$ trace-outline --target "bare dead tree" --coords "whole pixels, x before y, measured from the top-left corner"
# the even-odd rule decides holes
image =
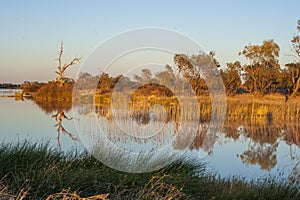
[[[59,54],[57,59],[58,61],[57,71],[54,72],[57,74],[58,74],[58,76],[56,80],[59,84],[59,86],[63,86],[65,82],[68,82],[74,80],[70,78],[64,76],[65,71],[70,67],[73,66],[80,61],[81,58],[77,57],[74,57],[72,61],[68,63],[67,63],[62,66],[62,62],[63,46],[63,42],[61,42]]]

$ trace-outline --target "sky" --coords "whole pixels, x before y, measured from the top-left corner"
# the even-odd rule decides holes
[[[249,1],[203,1],[181,0],[123,1],[77,1],[73,0],[60,1],[56,0],[48,1],[14,1],[2,0],[0,6],[0,82],[19,83],[26,81],[46,81],[54,79],[57,64],[56,60],[61,40],[64,42],[64,49],[63,62],[69,62],[75,55],[85,60],[90,53],[98,45],[112,36],[125,31],[146,27],[158,27],[177,31],[188,36],[200,44],[206,51],[215,50],[217,58],[223,68],[227,62],[239,61],[246,62],[238,53],[248,44],[262,44],[263,40],[272,39],[281,47],[280,60],[281,65],[290,62],[294,59],[286,55],[291,53],[291,39],[296,32],[297,21],[300,17],[300,0],[272,1],[268,0],[262,1],[255,0]],[[80,63],[67,72],[68,76],[74,77],[79,69]]]

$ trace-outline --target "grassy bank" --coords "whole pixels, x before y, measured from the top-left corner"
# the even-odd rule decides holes
[[[283,94],[273,94],[261,96],[257,96],[250,94],[238,94],[238,95],[226,97],[227,107],[227,119],[250,120],[265,120],[267,116],[274,121],[291,120],[300,120],[300,104],[299,97],[287,99]],[[66,83],[63,87],[51,82],[48,83],[40,86],[41,87],[34,92],[30,93],[38,104],[47,104],[51,104],[53,102],[63,102],[71,107],[72,102],[80,104],[90,104],[94,103],[96,106],[109,107],[111,104],[112,91],[103,94],[84,92],[73,97],[73,83]],[[156,104],[162,105],[166,110],[167,114],[170,113],[168,117],[173,119],[177,113],[179,105],[178,98],[175,96],[166,95],[159,93],[146,93],[143,91],[137,90],[137,92],[132,93],[128,91],[122,94],[130,96],[129,106],[133,109],[137,110],[146,109],[150,106]],[[202,119],[205,120],[209,119],[212,110],[211,103],[211,97],[207,94],[205,95],[198,96],[199,107]],[[222,110],[223,105],[218,105],[218,101],[215,101],[214,107],[218,110],[220,106],[220,112],[224,112]],[[194,107],[190,107],[191,111],[193,111]],[[224,103],[224,100],[219,102]],[[188,99],[191,97],[185,97]]]
[[[203,164],[191,164],[188,162],[178,162],[153,173],[136,174],[132,174],[120,172],[105,166],[86,153],[80,154],[76,152],[71,152],[64,154],[48,147],[47,144],[35,144],[27,142],[12,144],[1,144],[0,149],[0,199],[5,196],[9,196],[14,197],[18,196],[27,199],[62,199],[65,194],[65,199],[73,195],[73,199],[81,199],[78,197],[91,197],[91,196],[108,194],[107,199],[300,199],[299,190],[291,185],[281,183],[281,186],[273,180],[268,179],[247,183],[243,180],[231,179],[221,179],[215,175],[211,175],[207,173]]]
[[[276,122],[287,121],[295,121],[300,119],[300,101],[299,97],[286,100],[285,96],[281,95],[267,95],[260,97],[248,94],[243,94],[239,95],[226,97],[226,104],[228,105],[223,105],[224,101],[214,101],[216,116],[222,111],[223,106],[226,106],[226,120],[235,120],[268,121]],[[180,107],[176,97],[160,97],[150,96],[148,97],[136,97],[130,100],[130,107],[135,110],[139,110],[148,109],[152,105],[159,104],[163,106],[171,119],[178,113]],[[198,98],[200,113],[202,120],[209,120],[212,110],[211,98],[208,96],[199,96]],[[110,96],[100,95],[95,95],[93,101],[93,97],[83,96],[80,102],[82,104],[94,103],[95,105],[104,108],[109,107],[111,101]],[[191,113],[194,111],[194,107],[189,104],[188,97],[186,105],[188,109],[187,113]],[[86,100],[90,98],[90,101]]]

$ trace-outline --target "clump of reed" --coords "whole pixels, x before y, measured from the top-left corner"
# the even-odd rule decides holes
[[[212,97],[207,94],[198,96],[197,97],[199,104],[199,108],[201,120],[209,121],[213,111],[216,116],[222,116],[223,106],[227,106],[227,110],[226,115],[227,119],[250,120],[265,120],[266,116],[272,116],[272,119],[277,121],[286,120],[298,120],[300,116],[300,109],[299,98],[289,99],[287,100],[283,95],[267,95],[260,97],[249,94],[242,94],[234,96],[227,96],[226,101],[227,105],[223,105],[224,101],[214,101],[214,109],[212,112]],[[188,99],[191,97],[178,97],[174,95],[152,94],[145,94],[140,92],[128,93],[124,92],[124,95],[130,96],[129,107],[134,110],[141,110],[155,104],[159,104],[163,106],[167,113],[173,113],[169,118],[174,118],[177,114],[177,117],[181,109],[174,109],[179,107],[178,98],[184,98]],[[95,93],[84,93],[74,98],[73,101],[82,104],[93,104],[97,106],[101,105],[103,107],[110,107],[113,93],[108,93],[103,94]],[[54,84],[47,84],[41,88],[35,98],[50,99],[66,99],[70,100],[72,92],[68,86],[64,86],[64,92],[59,91],[59,88],[53,88]],[[51,87],[52,93],[48,92]],[[190,107],[191,113],[194,108]]]
[[[11,196],[15,199],[17,195],[22,193],[25,199],[52,199],[49,197],[58,197],[55,199],[63,199],[65,194],[66,199],[77,199],[91,199],[90,197],[102,195],[109,199],[250,199],[300,199],[299,188],[295,185],[273,178],[265,178],[248,182],[240,178],[234,178],[222,179],[218,175],[207,172],[205,168],[205,164],[189,160],[183,160],[179,161],[159,170],[149,173],[136,174],[120,172],[107,167],[85,152],[81,153],[75,151],[64,153],[49,147],[47,143],[38,144],[27,141],[10,144],[1,143],[0,147],[0,177],[3,177],[0,182],[0,198],[6,198],[8,194],[17,194]]]
[[[280,98],[276,96],[266,96],[262,98],[258,98],[254,96],[248,95],[239,95],[235,97],[231,97],[227,99],[227,118],[230,119],[256,120],[266,120],[266,117],[275,121],[290,120],[298,120],[300,116],[300,105],[298,99],[291,99],[287,101],[283,96]]]

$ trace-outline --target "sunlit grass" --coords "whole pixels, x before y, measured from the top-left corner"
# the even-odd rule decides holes
[[[46,144],[37,144],[26,141],[14,144],[1,144],[0,151],[0,177],[4,177],[0,181],[0,197],[10,194],[15,197],[20,194],[25,195],[25,199],[45,199],[53,194],[60,193],[64,190],[82,197],[87,197],[96,195],[109,193],[108,199],[300,199],[299,191],[295,185],[289,185],[286,183],[279,183],[271,178],[250,182],[235,178],[227,179],[220,178],[216,175],[210,174],[205,170],[205,164],[192,162],[185,160],[177,162],[157,171],[149,173],[137,174],[120,172],[105,166],[94,158],[86,153],[79,153],[75,151],[67,153],[63,153],[51,148]]]

